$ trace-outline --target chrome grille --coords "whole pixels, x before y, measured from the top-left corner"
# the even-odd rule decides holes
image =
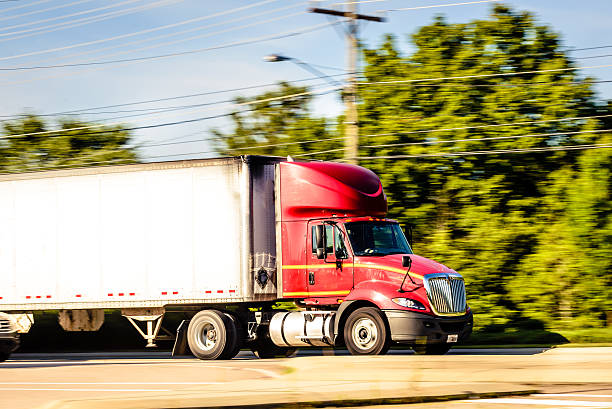
[[[9,333],[14,332],[10,320],[2,319],[0,319],[0,333]]]
[[[438,315],[455,315],[464,313],[467,308],[465,287],[463,278],[458,275],[440,273],[425,275],[424,282],[428,297],[433,311]]]

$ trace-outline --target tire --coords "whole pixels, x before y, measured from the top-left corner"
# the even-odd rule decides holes
[[[261,325],[257,331],[257,338],[251,345],[252,352],[260,359],[283,358],[294,356],[297,352],[297,348],[276,346],[268,335],[268,326]]]
[[[4,351],[0,351],[0,362],[4,362],[5,361],[10,357],[11,353],[9,352]]]
[[[237,332],[233,320],[223,313],[216,310],[204,310],[197,313],[191,320],[188,327],[187,340],[189,347],[196,358],[209,360],[218,359],[226,359],[235,350],[237,341]]]
[[[371,307],[363,307],[352,312],[349,316],[344,327],[344,341],[347,348],[352,355],[385,355],[390,346],[390,334],[388,330],[384,319],[381,313],[377,308]]]
[[[235,337],[234,337],[236,341],[233,349],[227,349],[222,355],[222,359],[231,359],[235,357],[239,352],[243,345],[245,337],[243,327],[240,322],[239,318],[231,314],[225,313],[226,316],[231,320],[234,327]]]
[[[416,354],[421,355],[444,355],[450,350],[452,346],[448,344],[428,344],[430,345],[413,346],[412,348]]]

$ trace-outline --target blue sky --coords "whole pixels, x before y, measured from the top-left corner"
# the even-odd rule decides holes
[[[262,56],[274,53],[291,56],[307,62],[337,69],[319,68],[327,74],[340,74],[346,63],[345,43],[332,26],[318,27],[332,21],[321,15],[304,12],[311,6],[342,8],[331,1],[305,2],[290,0],[247,1],[163,0],[20,0],[0,3],[0,68],[23,67],[137,58],[213,47],[310,29],[315,31],[284,38],[160,59],[95,66],[34,70],[0,71],[0,114],[5,118],[27,112],[44,114],[200,93],[310,78],[311,74],[291,62],[274,63],[264,62]],[[563,46],[577,48],[612,45],[612,2],[608,0],[571,1],[567,0],[516,0],[503,3],[535,14],[539,23],[548,25],[561,35]],[[124,118],[117,117],[136,114],[117,111],[205,104],[229,100],[238,95],[254,95],[269,89],[264,87],[240,92],[214,94],[155,103],[102,109],[81,117],[87,120],[106,120],[110,123],[122,121],[132,126],[143,126],[223,114],[231,110],[231,105],[215,104],[191,109]],[[389,12],[385,23],[367,23],[361,30],[362,41],[369,46],[377,46],[386,32],[396,35],[404,52],[412,51],[407,37],[421,26],[430,23],[435,15],[444,14],[450,22],[462,22],[486,17],[492,6],[491,2],[457,6]],[[168,140],[183,141],[202,139],[198,142],[142,148],[142,156],[163,160],[211,156],[211,148],[207,140],[210,127],[229,128],[229,123],[224,118],[188,124],[135,131],[136,142],[152,144]],[[367,0],[358,6],[365,14],[377,14],[390,9],[458,3],[462,0]],[[612,65],[612,48],[572,53],[575,57],[610,56],[577,60],[580,66]],[[319,115],[336,115],[343,109],[335,95],[327,95],[315,98],[312,109]],[[602,80],[612,79],[611,67],[583,71]],[[598,84],[597,88],[600,98],[612,98],[612,84]],[[326,88],[328,84],[318,79],[303,83]],[[164,156],[183,153],[195,153],[183,156]]]

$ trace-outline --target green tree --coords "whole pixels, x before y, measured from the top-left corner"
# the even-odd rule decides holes
[[[574,274],[564,273],[559,288],[571,287],[573,296],[593,293],[595,288],[610,280],[611,250],[596,232],[586,233],[587,227],[570,235],[569,230],[576,229],[575,216],[580,215],[582,226],[601,226],[600,218],[609,219],[609,174],[601,174],[594,180],[593,165],[585,158],[595,154],[599,166],[610,159],[603,154],[571,150],[539,153],[483,154],[478,152],[558,147],[594,143],[601,139],[601,133],[584,133],[606,128],[601,118],[566,120],[571,118],[609,114],[610,110],[595,99],[590,78],[582,78],[570,68],[576,66],[561,49],[558,36],[548,27],[536,24],[532,15],[499,5],[493,8],[490,18],[463,24],[450,24],[440,17],[411,36],[417,51],[406,57],[400,55],[394,37],[388,36],[379,48],[365,50],[365,80],[360,89],[361,155],[367,157],[408,155],[404,158],[364,160],[363,164],[380,174],[387,192],[392,216],[403,222],[416,224],[417,252],[447,263],[465,275],[472,307],[479,314],[477,324],[519,325],[522,317],[540,318],[553,327],[568,305],[552,304],[562,295],[559,290],[549,298],[536,296],[550,289],[549,284],[558,274],[550,272],[550,256],[555,256],[559,266],[565,263],[574,268],[596,262],[599,280],[583,279]],[[580,309],[572,315],[599,326],[603,322],[589,320],[611,304],[593,302],[589,311]],[[600,193],[596,202],[586,200],[572,188],[579,180],[587,191],[595,182]],[[572,190],[568,195],[561,195],[550,185]],[[583,257],[584,245],[596,255]],[[455,153],[459,156],[435,156],[443,153]],[[463,76],[459,79],[428,80]],[[404,83],[388,83],[399,80],[412,80]]]
[[[298,87],[282,82],[277,89],[249,98],[239,97],[234,102],[242,107],[232,113],[233,129],[232,133],[224,133],[218,130],[211,131],[215,137],[216,143],[216,150],[222,155],[232,156],[246,154],[253,154],[283,156],[299,156],[314,152],[333,150],[335,151],[317,156],[318,159],[331,159],[337,155],[336,149],[341,149],[342,141],[333,135],[330,125],[325,118],[316,118],[312,116],[309,107],[312,97],[307,87]]]
[[[3,123],[3,133],[0,136],[0,172],[19,172],[71,167],[82,165],[95,166],[113,164],[132,163],[137,161],[137,155],[133,147],[129,146],[131,139],[129,132],[124,130],[119,126],[92,126],[93,124],[71,119],[60,120],[56,127],[44,122],[42,118],[32,115],[28,115],[20,119]]]

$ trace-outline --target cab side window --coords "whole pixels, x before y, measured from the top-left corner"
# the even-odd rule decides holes
[[[342,232],[341,232],[340,228],[336,227],[334,227],[335,249],[335,253],[337,258],[340,259],[348,258],[348,252],[345,246]]]
[[[342,233],[338,227],[330,225],[325,225],[325,251],[328,256],[336,255],[337,258],[348,258],[348,253],[344,241]],[[311,248],[312,254],[316,255],[317,248],[316,237],[316,226],[311,226]]]

